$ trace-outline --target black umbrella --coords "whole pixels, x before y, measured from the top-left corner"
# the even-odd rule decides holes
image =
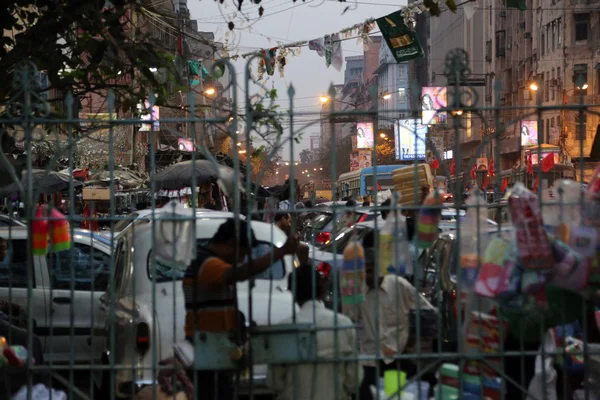
[[[192,186],[193,176],[196,180],[196,185],[203,185],[211,183],[216,183],[220,175],[230,175],[234,172],[231,168],[220,165],[215,165],[208,160],[196,160],[194,161],[185,161],[170,166],[157,173],[153,178],[156,189],[176,190]],[[146,185],[151,188],[152,180],[149,180]]]
[[[31,171],[31,178],[34,191],[37,191],[41,194],[52,194],[64,191],[70,189],[70,182],[73,181],[73,188],[80,188],[83,186],[82,182],[76,180],[69,175],[60,172],[35,169]],[[0,193],[5,196],[11,195],[19,192],[19,187],[15,182],[9,185],[0,189]],[[27,184],[28,172],[23,170],[23,176],[21,180],[21,185],[27,190]]]

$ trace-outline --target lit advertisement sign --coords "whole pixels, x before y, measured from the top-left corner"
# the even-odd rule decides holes
[[[364,123],[360,122],[362,123],[357,123],[357,149],[369,149],[374,147],[374,142],[373,123]]]
[[[522,121],[521,124],[520,135],[521,133],[521,146],[532,146],[538,144],[538,121]]]
[[[422,124],[420,120],[414,119],[403,119],[394,122],[395,148],[395,156],[397,160],[415,160],[413,159],[424,160],[426,157],[426,142],[425,142],[428,130],[427,125]]]
[[[421,93],[422,118],[422,122],[424,125],[445,124],[447,119],[447,112],[437,112],[437,110],[447,107],[447,87],[423,87]]]

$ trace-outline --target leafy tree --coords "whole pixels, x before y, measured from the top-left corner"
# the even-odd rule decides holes
[[[323,176],[331,177],[332,181],[336,181],[340,174],[350,171],[350,155],[352,151],[352,141],[351,136],[348,136],[335,145],[335,158],[332,156],[331,145],[327,143],[319,149],[319,166],[324,169],[322,171]],[[335,171],[331,170],[333,165],[335,165]],[[335,159],[335,163],[331,162]]]
[[[143,13],[151,6],[141,4],[134,0],[110,0],[111,7],[105,7],[105,1],[75,0],[6,0],[0,7],[0,29],[17,33],[11,36],[3,36],[1,40],[0,53],[0,101],[8,99],[14,90],[11,77],[22,60],[30,60],[36,64],[39,70],[46,72],[50,86],[47,90],[54,90],[63,95],[72,90],[75,98],[90,93],[105,93],[109,89],[114,91],[122,109],[128,111],[147,98],[149,88],[158,95],[157,105],[166,97],[167,82],[159,82],[153,72],[155,68],[164,68],[171,80],[176,77],[172,56],[157,49],[156,45],[137,28],[133,29],[132,13]],[[60,96],[54,101],[61,102],[64,98]]]
[[[377,155],[377,165],[389,165],[396,164],[398,160],[395,160],[395,149],[394,142],[390,140],[378,140],[376,151]]]
[[[312,160],[312,153],[311,151],[307,149],[303,149],[299,154],[300,162],[304,164],[306,163],[310,163]]]

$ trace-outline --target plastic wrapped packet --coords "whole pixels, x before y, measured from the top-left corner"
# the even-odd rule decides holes
[[[474,289],[476,294],[486,297],[493,298],[501,298],[505,299],[518,294],[519,288],[519,283],[515,281],[516,255],[514,251],[513,243],[504,238],[494,237],[489,243],[484,254],[481,268],[477,277]]]
[[[535,195],[527,189],[521,183],[517,183],[509,198],[509,209],[512,223],[515,228],[516,240],[519,257],[523,265],[526,270],[550,270],[554,264],[554,260],[552,252]]]
[[[418,248],[427,248],[431,246],[438,236],[438,229],[440,217],[440,211],[439,206],[443,205],[443,196],[444,192],[439,189],[435,189],[430,192],[423,201],[422,207],[419,213],[416,236],[416,243]]]
[[[351,243],[344,248],[343,257],[344,260],[340,276],[342,297],[342,304],[358,304],[365,301],[366,287],[366,280],[365,259],[364,250],[361,244],[357,241],[353,239]]]
[[[460,246],[460,255],[461,278],[460,283],[463,291],[469,291],[474,288],[480,266],[482,261],[480,256],[486,250],[489,237],[486,230],[488,225],[487,220],[487,204],[483,198],[478,188],[474,188],[466,202],[467,210],[466,216],[462,223]]]
[[[378,266],[381,277],[388,274],[401,275],[412,275],[414,271],[410,249],[408,241],[408,236],[405,217],[396,211],[389,213],[384,225],[379,233]]]

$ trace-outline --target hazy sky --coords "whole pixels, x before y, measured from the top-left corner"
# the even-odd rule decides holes
[[[264,16],[258,19],[258,6],[244,0],[241,13],[237,11],[236,3],[230,0],[225,0],[224,4],[210,0],[188,0],[191,18],[197,20],[199,30],[214,32],[217,41],[224,41],[228,31],[227,22],[232,21],[237,25],[230,37],[230,55],[240,54],[260,49],[276,47],[279,41],[284,43],[313,39],[334,33],[370,18],[377,18],[398,10],[400,5],[406,4],[406,0],[378,0],[374,2],[366,0],[358,0],[354,2],[339,2],[335,0],[305,0],[307,2],[287,0],[263,0],[260,5],[264,7]],[[272,84],[277,89],[282,109],[289,109],[288,87],[292,84],[296,90],[294,108],[297,112],[314,112],[317,119],[320,108],[319,96],[327,91],[331,83],[343,83],[343,68],[338,72],[332,67],[326,68],[324,57],[320,57],[314,52],[303,46],[301,55],[288,57],[283,79],[276,70],[266,85],[270,88]],[[357,39],[342,41],[343,57],[362,55],[362,44],[357,43]],[[309,135],[320,133],[320,128],[317,124],[304,131],[303,139],[300,145],[294,145],[294,157],[296,160],[301,149],[309,147]],[[239,84],[243,87],[245,61],[241,60],[236,63]],[[312,117],[299,115],[297,125],[302,126]],[[286,146],[281,154],[284,159],[290,159],[290,149]],[[341,15],[346,7],[351,8]]]

